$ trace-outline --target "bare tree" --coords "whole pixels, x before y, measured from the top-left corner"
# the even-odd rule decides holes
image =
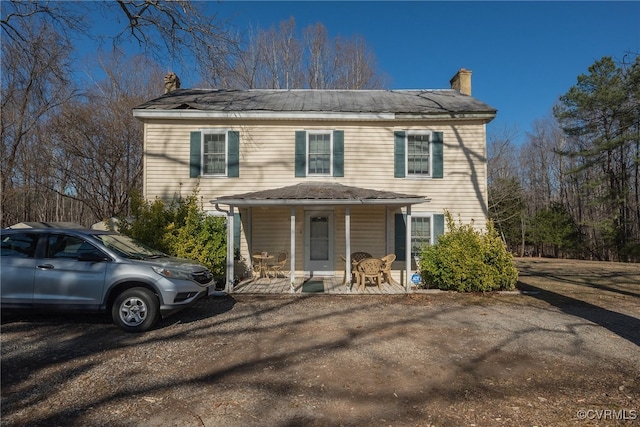
[[[157,95],[158,82],[162,82],[162,69],[142,56],[127,58],[122,55],[114,55],[105,61],[101,61],[101,67],[107,77],[88,90],[85,96],[65,105],[61,112],[51,123],[55,148],[56,180],[63,184],[51,189],[60,192],[65,197],[79,201],[90,210],[95,221],[127,214],[131,192],[142,189],[142,124],[131,115],[132,108]]]
[[[278,27],[273,26],[267,30],[257,29],[249,31],[244,48],[233,55],[233,63],[222,80],[230,88],[297,89],[301,88],[322,89],[372,89],[384,87],[385,77],[378,74],[375,55],[367,46],[363,38],[358,36],[348,39],[338,37],[331,41],[324,25],[320,23],[305,28],[302,32],[302,40],[297,36],[294,17],[280,23]]]
[[[510,178],[515,176],[519,176],[519,166],[517,161],[518,155],[518,150],[515,141],[519,133],[518,129],[505,127],[501,131],[488,134],[487,156],[488,162],[488,179],[489,183],[502,178]]]
[[[532,132],[527,134],[527,139],[521,150],[520,161],[524,186],[528,191],[530,199],[530,207],[534,212],[543,209],[549,208],[552,202],[560,202],[560,195],[562,179],[562,160],[557,154],[564,141],[564,137],[561,130],[553,117],[549,116],[543,119],[535,120],[532,126]]]
[[[227,30],[226,22],[219,19],[216,14],[207,13],[207,2],[196,2],[185,0],[164,1],[160,0],[108,0],[85,2],[4,0],[2,4],[2,18],[0,22],[4,36],[14,44],[25,45],[28,41],[26,30],[33,21],[46,22],[68,40],[72,35],[85,34],[94,22],[90,17],[108,17],[121,24],[114,34],[101,34],[93,35],[96,41],[112,43],[115,48],[132,41],[138,44],[142,52],[159,60],[170,58],[211,58],[216,60],[208,64],[209,72],[215,71],[210,66],[216,63],[215,73],[224,66],[228,53],[237,43]]]
[[[336,88],[363,89],[376,89],[384,86],[384,77],[379,75],[376,70],[377,62],[374,54],[367,46],[365,40],[360,36],[356,36],[350,39],[337,38],[335,42],[336,68],[337,66],[336,80],[334,84]]]
[[[71,84],[70,46],[60,34],[46,23],[37,22],[32,26],[25,26],[20,34],[20,43],[2,43],[2,63],[0,127],[0,136],[2,140],[0,189],[2,201],[2,216],[1,221],[3,226],[27,219],[36,219],[26,214],[25,206],[40,202],[42,198],[32,199],[32,189],[38,188],[48,164],[45,154],[50,153],[50,144],[44,124],[62,105],[70,100],[76,93]]]
[[[309,26],[303,31],[304,37],[304,43],[308,54],[307,73],[307,83],[310,89],[327,89],[332,87],[332,83],[335,78],[337,60],[329,40],[327,30],[320,22],[315,25]]]
[[[298,88],[301,86],[303,79],[301,71],[302,59],[302,53],[300,43],[295,34],[295,20],[291,17],[289,20],[280,22],[278,33],[272,29],[264,34],[262,39],[265,64],[267,68],[267,74],[270,79],[270,87],[283,89]]]
[[[207,65],[207,71],[215,77],[225,69],[227,52],[235,47],[233,37],[229,36],[221,22],[206,12],[205,2],[143,0],[116,0],[89,2],[33,1],[8,0],[0,2],[2,45],[2,105],[0,133],[2,140],[0,189],[2,200],[1,225],[5,226],[18,221],[80,218],[85,222],[90,220],[83,210],[89,205],[94,216],[100,218],[121,211],[127,200],[126,190],[139,185],[140,157],[142,142],[141,126],[131,117],[131,106],[160,93],[126,86],[142,75],[149,77],[149,70],[117,79],[110,75],[115,70],[130,70],[121,63],[106,72],[111,86],[87,90],[86,98],[78,98],[80,92],[72,83],[72,40],[86,33],[97,19],[107,18],[123,24],[116,33],[94,35],[96,42],[110,42],[115,53],[123,43],[136,42],[142,51],[157,58],[211,58],[213,62]],[[103,157],[92,160],[99,170],[111,169],[119,171],[107,181],[98,181],[99,191],[81,181],[91,176],[81,159],[98,140],[104,142],[91,153]],[[155,76],[152,85],[161,85],[162,79]],[[72,142],[68,137],[74,130],[78,139]],[[99,203],[91,198],[92,194],[103,199]],[[121,180],[121,188],[114,184],[116,178]],[[104,152],[107,146],[119,151]],[[88,98],[94,103],[92,108],[85,102]],[[78,171],[88,172],[83,176],[78,175]],[[118,155],[127,157],[113,161]],[[123,147],[124,140],[132,146]]]
[[[525,248],[526,218],[525,194],[522,185],[522,174],[519,169],[518,160],[519,148],[514,141],[518,134],[518,130],[505,127],[500,134],[490,134],[487,150],[488,166],[488,192],[489,200],[488,204],[489,216],[493,221],[505,242],[512,251],[519,250],[520,254],[524,255]]]

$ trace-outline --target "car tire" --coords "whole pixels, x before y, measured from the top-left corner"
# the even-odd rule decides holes
[[[113,322],[126,332],[143,332],[149,330],[157,322],[159,315],[159,301],[155,294],[149,290],[144,288],[132,288],[124,291],[117,296],[111,309]]]

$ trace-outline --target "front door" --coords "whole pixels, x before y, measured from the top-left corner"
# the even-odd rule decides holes
[[[334,247],[333,213],[324,211],[307,211],[305,214],[305,274],[312,276],[325,276],[334,274],[334,267],[333,263],[334,255]]]

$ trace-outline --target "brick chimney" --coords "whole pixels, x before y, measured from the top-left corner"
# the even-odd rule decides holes
[[[165,94],[175,90],[180,89],[180,85],[181,85],[180,81],[178,77],[174,72],[171,72],[164,76],[164,84],[165,90],[164,92]]]
[[[460,94],[471,96],[471,77],[472,71],[461,68],[453,77],[450,81],[451,89],[457,90]]]

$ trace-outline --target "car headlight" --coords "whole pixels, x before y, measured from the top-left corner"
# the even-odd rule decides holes
[[[172,279],[189,280],[193,280],[191,273],[187,271],[181,270],[171,269],[163,267],[153,266],[153,270],[157,273],[165,277]]]

